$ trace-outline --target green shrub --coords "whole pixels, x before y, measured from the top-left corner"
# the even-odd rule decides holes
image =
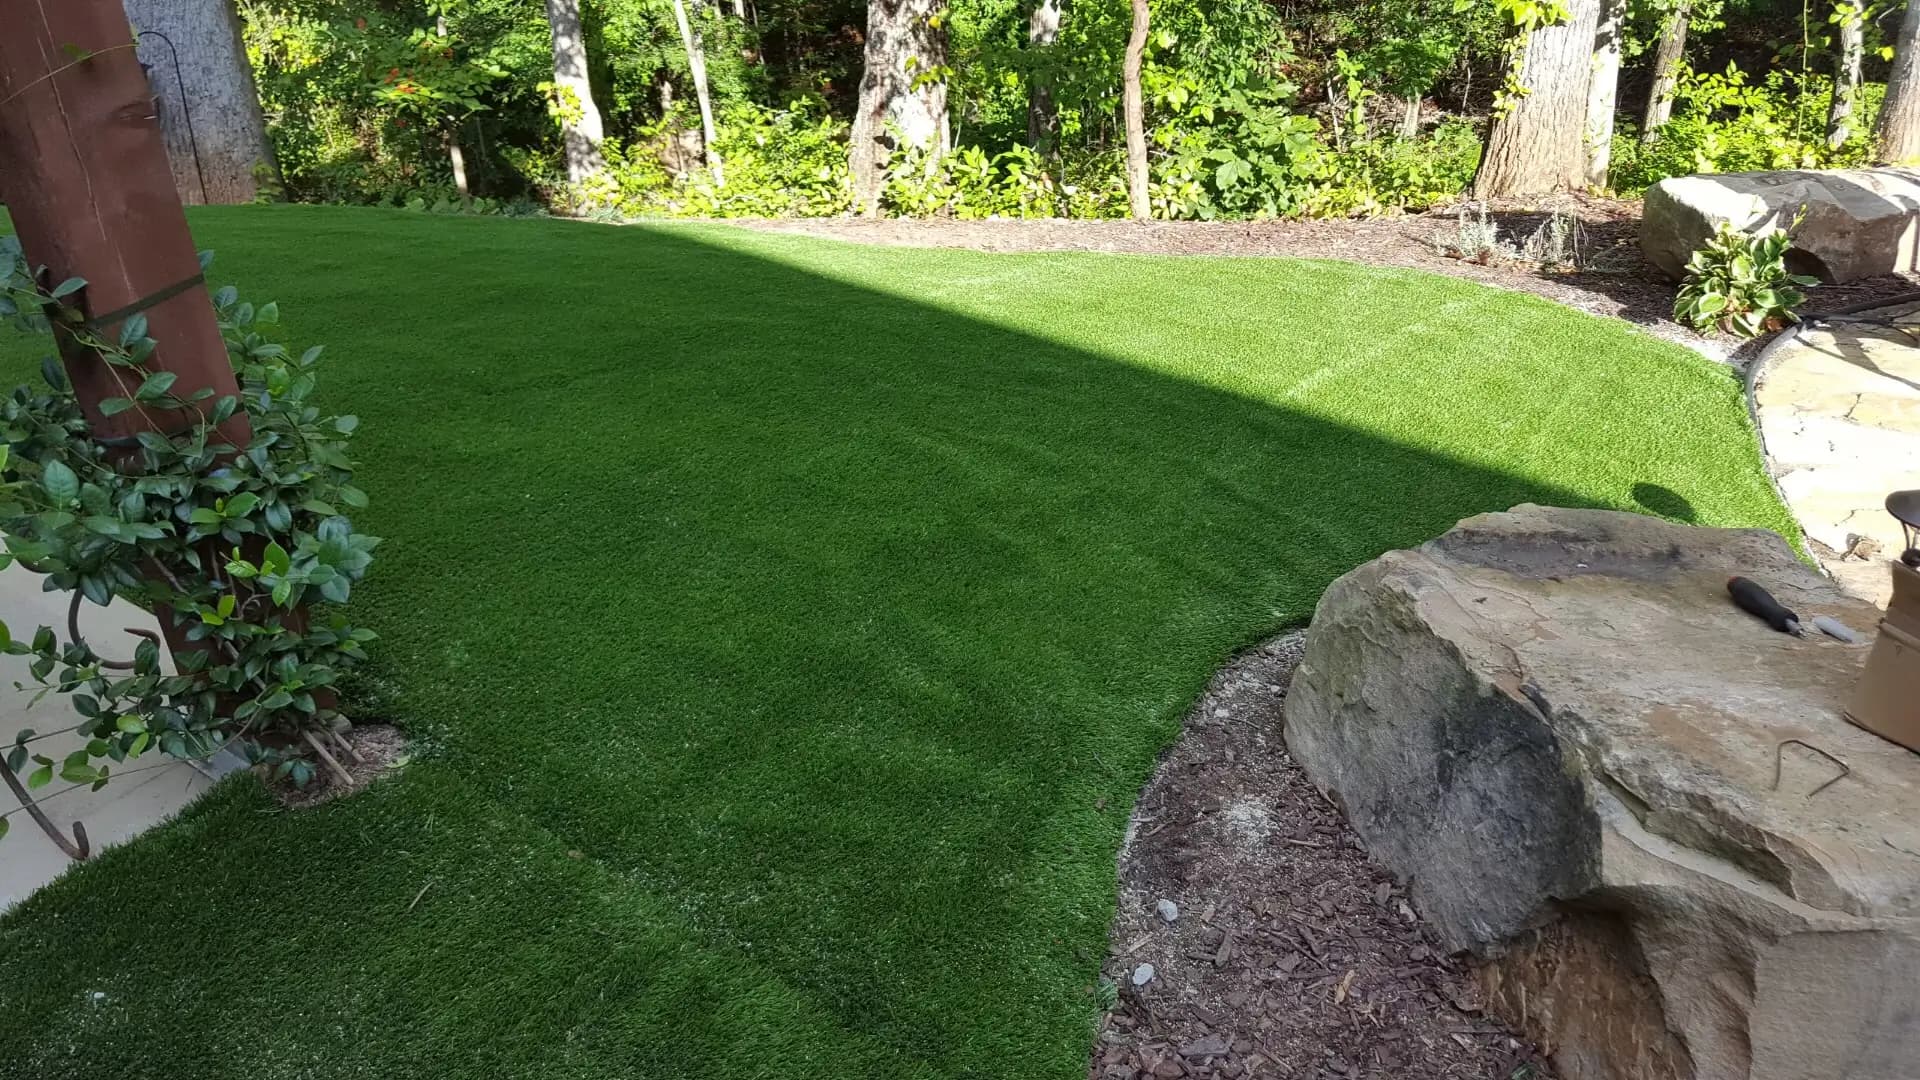
[[[1850,139],[1839,148],[1830,148],[1825,141],[1825,119],[1832,81],[1811,73],[1803,84],[1799,76],[1775,69],[1756,85],[1731,64],[1724,73],[1681,73],[1671,117],[1652,142],[1642,143],[1636,130],[1624,129],[1614,139],[1610,184],[1624,194],[1637,194],[1661,180],[1679,175],[1783,169],[1845,167],[1865,164],[1870,150],[1869,131],[1885,91],[1881,84],[1863,84],[1856,105],[1856,119]]]
[[[1778,228],[1756,235],[1743,232],[1722,221],[1714,237],[1691,257],[1673,310],[1676,319],[1702,332],[1714,327],[1749,338],[1798,320],[1794,311],[1806,298],[1799,287],[1815,285],[1817,279],[1788,272],[1783,259],[1792,242],[1788,231]]]
[[[1306,211],[1310,216],[1346,216],[1398,210],[1419,212],[1453,200],[1470,185],[1482,152],[1482,137],[1474,124],[1461,118],[1450,118],[1413,140],[1376,136],[1356,140],[1333,155],[1329,175],[1321,187],[1307,200]]]
[[[46,290],[43,268],[28,265],[17,238],[0,236],[0,320],[41,335],[59,325],[69,348],[85,349],[125,392],[96,404],[104,417],[137,410],[147,419],[136,436],[110,449],[95,434],[60,363],[45,360],[40,382],[17,385],[0,403],[0,530],[5,536],[0,568],[16,561],[72,595],[65,624],[13,635],[0,623],[0,652],[27,658],[31,680],[65,697],[81,718],[71,729],[88,741],[56,762],[31,729],[12,735],[0,765],[37,790],[54,781],[97,787],[149,751],[191,760],[233,744],[253,762],[302,784],[314,773],[307,748],[328,759],[325,743],[344,724],[333,699],[339,678],[367,658],[362,647],[376,636],[336,610],[304,608],[316,603],[345,604],[372,562],[377,539],[356,531],[350,515],[367,504],[347,452],[358,418],[327,414],[313,401],[320,347],[296,355],[266,335],[278,320],[277,305],[244,303],[231,285],[214,292],[213,303],[239,393],[219,396],[210,387],[177,397],[174,373],[146,367],[156,347],[143,314],[127,316],[114,334],[90,329],[68,299],[86,283],[76,277]],[[83,600],[106,607],[117,595],[162,614],[194,649],[175,653],[173,672],[163,666],[157,636],[136,629],[137,642],[84,640],[76,617]],[[247,443],[229,443],[238,431],[250,431]]]
[[[1126,216],[1127,206],[1122,156],[1117,153],[1074,153],[1050,162],[1028,146],[1018,144],[993,157],[978,147],[964,146],[946,155],[930,168],[925,153],[913,151],[897,155],[890,165],[881,207],[888,213],[912,217],[945,216],[963,219],[1072,217],[1081,218],[1110,218]]]
[[[852,192],[846,157],[846,123],[832,116],[820,98],[800,98],[783,109],[768,109],[746,102],[730,102],[716,118],[716,149],[721,160],[724,187],[702,166],[676,177],[662,163],[660,151],[675,130],[698,123],[678,116],[648,128],[625,150],[609,146],[609,174],[616,191],[615,204],[622,212],[638,215],[737,217],[748,216],[818,217],[844,213],[851,205]]]

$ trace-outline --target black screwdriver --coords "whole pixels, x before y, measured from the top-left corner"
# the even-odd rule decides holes
[[[1750,579],[1735,575],[1728,580],[1727,587],[1730,596],[1739,608],[1763,620],[1774,630],[1798,636],[1803,636],[1800,622],[1796,613],[1782,605],[1763,587]]]

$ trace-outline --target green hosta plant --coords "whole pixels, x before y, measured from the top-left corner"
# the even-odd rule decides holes
[[[16,561],[73,594],[66,624],[15,637],[0,624],[0,651],[27,658],[40,695],[63,694],[79,716],[75,731],[84,744],[57,760],[41,751],[46,736],[26,729],[0,745],[3,779],[22,798],[59,780],[76,787],[99,786],[148,753],[198,759],[231,744],[276,775],[303,785],[342,745],[332,692],[342,674],[361,661],[372,632],[312,603],[344,603],[368,569],[377,540],[356,530],[349,515],[368,501],[353,481],[348,446],[357,418],[327,414],[313,402],[318,346],[296,356],[260,332],[279,318],[276,305],[244,303],[229,285],[213,299],[240,394],[176,393],[173,374],[146,369],[155,346],[142,315],[133,314],[112,330],[89,328],[64,300],[85,285],[76,278],[46,289],[43,270],[28,267],[16,239],[0,237],[0,318],[32,333],[58,328],[105,363],[124,391],[99,405],[107,416],[136,411],[144,422],[134,439],[96,440],[60,365],[49,357],[38,384],[17,386],[0,404],[0,567]],[[169,672],[153,635],[99,642],[81,637],[76,614],[83,600],[104,606],[119,595],[156,611],[181,647]]]
[[[1686,268],[1686,277],[1675,301],[1674,318],[1702,332],[1715,327],[1749,338],[1797,321],[1795,310],[1806,300],[1802,287],[1816,285],[1816,278],[1789,273],[1783,257],[1792,243],[1788,231],[1777,227],[1760,234],[1748,234],[1723,221],[1707,244],[1693,254]]]

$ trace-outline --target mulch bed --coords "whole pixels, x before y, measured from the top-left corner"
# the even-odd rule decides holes
[[[337,747],[329,747],[348,775],[351,783],[345,783],[327,767],[317,767],[314,778],[303,788],[297,788],[287,781],[278,781],[272,785],[282,804],[292,809],[315,806],[362,790],[379,778],[404,765],[409,751],[409,742],[399,728],[381,723],[354,724],[342,737],[353,746],[353,754],[342,753]]]
[[[1434,240],[1457,234],[1456,210],[1449,208],[1425,214],[1337,220],[1131,223],[1127,221],[884,219],[792,219],[735,221],[747,228],[885,245],[959,248],[992,252],[1089,251],[1128,253],[1276,256],[1336,259],[1370,265],[1423,269],[1540,296],[1593,314],[1619,318],[1720,360],[1742,365],[1756,355],[1760,342],[1745,343],[1726,335],[1700,335],[1671,320],[1675,285],[1642,258],[1638,249],[1640,201],[1572,195],[1533,201],[1494,202],[1488,209],[1503,239],[1521,242],[1558,210],[1579,218],[1581,270],[1543,271],[1528,263],[1481,265],[1442,255]],[[1920,276],[1890,275],[1811,290],[1804,314],[1813,315],[1920,288]]]
[[[1304,634],[1294,633],[1246,653],[1224,668],[1186,719],[1183,731],[1141,797],[1120,860],[1120,898],[1104,974],[1118,987],[1118,999],[1101,1024],[1088,1067],[1091,1080],[1192,1077],[1309,1080],[1439,1080],[1445,1078],[1540,1080],[1551,1075],[1539,1051],[1484,1015],[1476,981],[1461,962],[1444,954],[1389,874],[1370,862],[1344,820],[1285,751],[1281,726],[1285,692],[1303,649]],[[1162,898],[1177,904],[1178,916],[1169,924],[1155,910]],[[1153,977],[1136,987],[1133,977],[1143,963],[1153,965]]]

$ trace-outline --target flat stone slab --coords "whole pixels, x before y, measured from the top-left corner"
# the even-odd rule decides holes
[[[1920,756],[1848,723],[1842,713],[1869,647],[1781,634],[1731,605],[1725,583],[1734,573],[1756,578],[1805,619],[1830,614],[1872,638],[1879,612],[1800,562],[1772,532],[1696,528],[1632,514],[1526,506],[1469,519],[1419,549],[1389,553],[1337,580],[1320,600],[1286,709],[1287,746],[1315,780],[1338,798],[1370,853],[1400,876],[1447,944],[1480,955],[1495,1010],[1554,1052],[1568,1080],[1790,1080],[1911,1077],[1920,1049]]]
[[[94,852],[132,838],[171,816],[212,786],[215,776],[240,764],[236,758],[217,758],[205,770],[152,753],[136,765],[115,768],[128,771],[97,792],[80,789],[47,800],[44,811],[70,837],[74,821],[83,823]],[[10,830],[0,841],[0,911],[12,906],[69,868],[73,862],[22,812],[9,817]],[[12,690],[16,681],[33,687],[26,658],[0,654],[0,746],[10,746],[15,733],[25,727],[44,733],[73,728],[81,719],[64,698],[51,694],[29,710],[32,693]],[[43,578],[15,564],[0,571],[0,609],[14,635],[27,636],[40,624],[64,628],[70,594],[42,592]],[[154,615],[117,598],[109,608],[83,603],[80,609],[80,630],[107,655],[120,642],[130,657],[134,640],[122,628],[133,627],[159,632]],[[84,743],[71,731],[35,744],[37,750],[57,760]],[[19,806],[11,793],[0,787],[0,812]],[[69,786],[57,780],[35,795],[58,791]],[[134,775],[131,768],[160,766]]]
[[[1897,557],[1905,544],[1899,526],[1883,507],[1889,491],[1920,488],[1920,301],[1815,322],[1802,327],[1769,351],[1755,377],[1753,399],[1767,464],[1788,505],[1827,570],[1852,594],[1884,607],[1891,589],[1887,560]]]

